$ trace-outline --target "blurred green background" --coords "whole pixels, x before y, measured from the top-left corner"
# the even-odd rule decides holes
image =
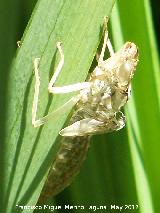
[[[66,39],[65,56],[66,56],[65,69],[73,69],[77,62],[80,69],[78,74],[71,73],[66,81],[75,83],[79,79],[84,80],[90,67],[101,37],[102,20],[105,14],[111,14],[109,26],[111,39],[116,50],[126,41],[134,41],[139,48],[139,64],[133,82],[131,99],[125,109],[127,124],[125,128],[118,132],[93,137],[87,160],[72,184],[56,197],[49,200],[47,204],[58,205],[85,205],[85,211],[78,209],[71,212],[92,212],[87,208],[91,205],[99,207],[101,205],[107,206],[107,210],[96,210],[100,212],[115,212],[110,209],[110,205],[139,205],[139,209],[123,209],[123,212],[158,213],[160,208],[160,171],[159,167],[160,145],[159,120],[160,92],[159,58],[160,34],[160,16],[159,12],[160,2],[156,0],[130,1],[121,0],[116,3],[112,12],[111,11],[114,1],[105,0],[101,1],[96,0],[86,1],[80,0],[76,1],[53,1],[53,8],[46,7],[52,2],[48,0],[37,1],[33,0],[22,1],[18,0],[5,2],[0,0],[0,62],[0,139],[1,145],[0,152],[0,199],[2,212],[21,212],[15,204],[27,205],[36,203],[47,172],[58,143],[57,136],[59,128],[63,126],[67,116],[62,118],[52,135],[52,121],[50,126],[42,128],[31,133],[32,129],[27,127],[30,123],[30,105],[32,101],[33,91],[32,58],[42,56],[42,70],[47,69],[50,77],[57,60],[55,45],[58,37]],[[40,108],[40,115],[49,110],[51,103],[57,106],[63,98],[55,100],[54,104],[51,97],[47,95],[47,91],[41,94],[43,102]],[[40,35],[38,23],[45,18],[54,22],[43,23],[48,30]],[[23,37],[21,48],[17,52],[17,42]],[[53,24],[60,23],[54,32],[50,33]],[[48,82],[48,75],[43,74],[44,82]],[[89,22],[92,12],[95,24]],[[68,73],[59,81],[64,83]],[[77,21],[79,27],[71,29]],[[30,22],[24,36],[23,33],[29,21]],[[55,16],[62,11],[63,17]],[[76,54],[76,50],[72,45],[81,50]],[[47,83],[42,85],[42,90],[46,88]],[[66,34],[68,27],[72,34]],[[52,143],[52,137],[55,142],[55,147]],[[44,158],[44,152],[48,154]],[[72,61],[75,55],[75,62]],[[49,209],[43,212],[50,212]],[[34,14],[30,18],[34,9]],[[66,54],[71,55],[71,59]],[[25,69],[30,71],[25,73]],[[87,42],[85,51],[85,42]],[[44,145],[48,142],[47,147]]]

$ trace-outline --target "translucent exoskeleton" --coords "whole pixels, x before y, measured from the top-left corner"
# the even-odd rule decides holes
[[[114,52],[110,41],[108,37],[107,24],[107,18],[105,18],[104,27],[104,40],[101,52],[98,60],[98,64],[90,75],[87,82],[77,83],[70,85],[59,87],[55,87],[54,85],[62,69],[64,62],[64,56],[60,41],[56,44],[60,54],[61,59],[49,83],[48,88],[49,92],[54,94],[67,93],[75,91],[79,91],[79,94],[73,97],[66,103],[54,112],[39,119],[36,119],[40,81],[39,76],[38,64],[40,59],[36,58],[34,61],[34,67],[36,80],[35,87],[35,91],[32,110],[32,124],[36,127],[43,125],[46,122],[52,117],[58,113],[66,109],[66,107],[75,105],[75,109],[68,126],[61,130],[59,133],[62,137],[59,149],[57,155],[54,160],[53,165],[50,170],[47,179],[40,196],[39,201],[42,202],[52,195],[56,195],[72,182],[73,178],[78,172],[86,156],[89,145],[89,139],[91,135],[107,133],[112,131],[116,131],[124,127],[125,123],[125,117],[120,110],[126,103],[129,97],[131,88],[131,80],[134,74],[138,61],[138,50],[135,44],[127,41],[118,52]],[[104,54],[107,46],[111,57],[104,61]]]

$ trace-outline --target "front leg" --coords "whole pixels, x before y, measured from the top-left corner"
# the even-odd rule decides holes
[[[98,66],[99,66],[103,63],[104,59],[104,55],[106,48],[107,45],[110,55],[110,56],[114,55],[114,51],[110,40],[108,36],[108,31],[107,27],[108,21],[108,17],[105,17],[104,20],[104,39],[102,48],[98,61]]]

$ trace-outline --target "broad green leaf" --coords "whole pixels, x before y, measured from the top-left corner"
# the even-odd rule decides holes
[[[56,152],[57,144],[54,143],[57,138],[59,130],[62,128],[70,110],[66,110],[42,127],[34,129],[31,124],[31,113],[35,81],[33,71],[33,60],[37,57],[41,58],[39,69],[40,69],[41,86],[39,100],[38,118],[57,108],[67,101],[74,94],[61,95],[52,97],[48,95],[47,89],[49,80],[55,70],[60,58],[56,48],[56,43],[61,40],[64,51],[65,59],[64,68],[57,82],[57,85],[66,85],[84,81],[86,77],[102,35],[102,28],[104,16],[109,15],[111,11],[114,1],[112,0],[94,0],[90,1],[80,0],[76,1],[52,0],[40,0],[37,3],[21,42],[21,46],[17,49],[17,54],[14,60],[8,81],[8,90],[7,99],[8,101],[6,127],[6,143],[7,147],[5,159],[6,164],[5,183],[5,204],[8,212],[13,212],[17,209],[16,204],[23,205],[32,205],[36,203],[45,179],[45,176]]]

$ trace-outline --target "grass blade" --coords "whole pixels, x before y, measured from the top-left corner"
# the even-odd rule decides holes
[[[159,174],[158,168],[155,164],[158,159],[158,154],[159,144],[157,143],[160,139],[160,136],[158,132],[159,108],[159,99],[160,95],[159,90],[159,63],[152,23],[151,14],[148,1],[136,1],[133,5],[132,1],[127,3],[123,1],[118,4],[118,8],[115,13],[118,14],[117,10],[119,9],[120,16],[116,19],[114,15],[113,26],[114,30],[113,31],[116,47],[121,43],[123,39],[133,41],[138,45],[140,53],[140,61],[138,70],[133,85],[132,99],[128,105],[127,111],[128,119],[128,128],[129,140],[134,171],[137,189],[137,194],[140,208],[140,212],[156,212],[159,208],[159,204],[158,200],[159,194],[157,190],[157,185]],[[118,22],[121,21],[121,29],[114,28],[116,22]],[[129,18],[125,18],[129,12]],[[124,7],[128,9],[124,11]]]

